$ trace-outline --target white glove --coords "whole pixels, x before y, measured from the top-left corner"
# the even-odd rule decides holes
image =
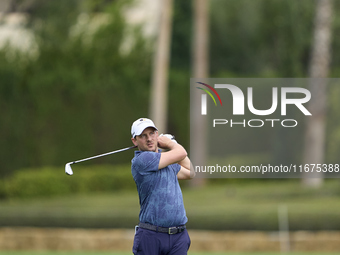
[[[179,143],[175,140],[175,136],[174,136],[170,134],[161,134],[158,136],[162,137],[160,136],[164,136],[168,138],[176,143]]]

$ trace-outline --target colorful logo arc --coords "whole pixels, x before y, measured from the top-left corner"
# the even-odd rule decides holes
[[[222,102],[220,97],[216,90],[211,86],[207,84],[201,82],[197,82],[197,83],[205,86],[210,89],[210,90],[214,92],[214,93],[217,97],[218,98],[221,105],[222,107]],[[213,100],[216,106],[217,106],[216,100],[215,99],[211,93],[207,90],[203,88],[197,87],[197,88],[202,90],[206,92]]]
[[[207,113],[207,94],[211,97],[215,104],[216,107],[217,105],[217,104],[215,99],[212,93],[208,90],[200,87],[195,87],[202,90],[207,93],[206,94],[202,94],[201,97],[201,113],[202,115],[206,115]],[[220,97],[216,90],[211,86],[207,84],[200,82],[195,82],[197,83],[207,87],[209,89],[216,95],[222,107],[222,102]]]

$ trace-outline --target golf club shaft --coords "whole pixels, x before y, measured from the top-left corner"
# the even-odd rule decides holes
[[[78,160],[70,163],[72,164],[81,162],[93,159],[100,157],[101,157],[112,154],[124,151],[138,147],[136,146],[132,146],[130,147],[129,147],[118,150],[106,153],[91,157],[79,160]]]

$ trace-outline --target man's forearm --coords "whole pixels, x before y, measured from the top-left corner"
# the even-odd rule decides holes
[[[188,157],[187,155],[182,161],[181,161],[177,163],[185,168],[190,170],[191,162],[189,158]]]
[[[187,169],[184,171],[189,171],[187,172],[186,173],[185,178],[181,178],[184,179],[194,178],[196,174],[195,175],[194,169],[189,158],[188,157],[187,155],[186,157],[181,161],[177,163],[183,167],[181,168]]]
[[[166,139],[170,142],[162,144],[159,144],[159,148],[168,150],[167,152],[163,152],[161,153],[161,157],[159,163],[158,169],[161,169],[171,164],[173,164],[184,160],[187,155],[186,151],[181,145],[171,141],[169,138],[164,137],[160,137],[160,139]]]

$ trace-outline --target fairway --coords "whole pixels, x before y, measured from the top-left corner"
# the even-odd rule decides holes
[[[184,198],[189,218],[188,226],[192,241],[192,251],[189,255],[220,255],[224,254],[239,255],[257,254],[262,255],[277,255],[281,252],[202,252],[210,249],[213,241],[222,247],[214,251],[233,250],[231,246],[242,240],[253,240],[250,245],[255,245],[254,249],[242,250],[266,251],[271,250],[276,251],[280,248],[265,248],[268,244],[267,240],[271,240],[273,245],[278,245],[276,232],[277,228],[277,209],[280,204],[285,204],[289,212],[291,239],[293,243],[298,241],[304,248],[298,250],[311,250],[319,252],[295,252],[290,254],[296,255],[313,254],[317,255],[336,254],[317,251],[327,243],[333,247],[338,247],[337,233],[331,232],[332,238],[325,238],[325,234],[318,231],[308,233],[304,231],[304,239],[295,229],[320,226],[325,230],[336,229],[339,223],[338,217],[340,210],[339,189],[338,180],[329,180],[321,190],[302,189],[298,181],[291,181],[271,181],[259,183],[228,184],[209,185],[200,189],[183,188]],[[42,247],[35,249],[39,250],[47,249],[46,252],[34,251],[35,248],[17,246],[17,251],[0,251],[0,255],[4,254],[21,255],[62,255],[75,254],[102,255],[106,254],[121,255],[132,254],[129,250],[132,245],[132,236],[133,226],[138,220],[139,205],[135,190],[106,193],[78,194],[60,197],[23,199],[12,199],[0,201],[0,220],[4,227],[34,227],[48,226],[39,230],[34,235],[29,228],[21,228],[20,237],[25,239],[34,237],[47,238]],[[246,227],[259,228],[260,234],[252,237],[242,236],[240,232],[231,232],[243,227],[245,232]],[[84,242],[81,246],[85,252],[72,248],[73,242],[66,244],[68,235],[75,237]],[[56,243],[46,241],[57,238],[66,238],[62,249],[53,249]],[[123,243],[113,231],[122,231],[130,237],[124,241],[125,248],[119,248]],[[106,246],[97,246],[100,242],[94,238],[86,239],[92,231],[98,231],[95,237],[105,242]],[[215,230],[222,230],[218,236],[201,232],[204,228],[208,231]],[[15,228],[6,230],[10,241],[14,240]],[[105,235],[111,235],[112,241],[106,242]],[[79,228],[71,228],[65,232],[70,224]],[[32,238],[27,244],[36,245]],[[128,252],[107,251],[116,249]],[[3,249],[14,249],[6,245]],[[250,236],[251,232],[245,234]],[[87,246],[92,248],[86,250]],[[199,230],[195,229],[199,225]]]
[[[280,204],[287,205],[291,231],[300,230],[339,230],[340,221],[338,216],[340,212],[340,202],[339,198],[340,192],[338,180],[327,180],[323,188],[319,190],[304,189],[296,179],[290,181],[269,181],[265,183],[227,184],[209,185],[199,189],[191,189],[183,188],[184,201],[189,220],[188,225],[189,229],[230,230],[253,230],[276,231],[278,227],[277,222],[277,211]],[[66,196],[43,198],[0,200],[0,225],[5,226],[65,227],[90,228],[119,228],[132,229],[138,221],[139,205],[136,190],[127,190],[108,193],[70,194]]]
[[[30,251],[32,252],[26,251],[0,251],[0,255],[110,255],[130,255],[133,253],[129,252],[82,252],[76,251],[78,252],[71,251],[57,252],[45,251],[47,252],[39,251]],[[277,252],[266,252],[260,253],[262,252],[246,253],[232,253],[228,252],[222,253],[200,252],[189,252],[188,255],[225,255],[223,254],[232,255],[279,255],[283,253]],[[327,253],[321,252],[317,253],[311,252],[294,252],[288,254],[293,255],[332,255],[337,253]]]
[[[129,255],[133,254],[130,252],[82,252],[76,251],[78,252],[71,251],[67,252],[67,251],[62,252],[40,251],[30,251],[32,252],[26,251],[0,251],[0,255],[110,255]],[[189,252],[188,255],[225,255],[223,254],[232,255],[278,255],[283,253],[277,252],[265,252],[261,253],[257,252],[251,253],[231,253],[229,252],[221,253],[199,252]],[[322,252],[316,253],[312,252],[304,252],[298,253],[300,252],[288,253],[291,255],[332,255],[337,253],[326,253]]]

